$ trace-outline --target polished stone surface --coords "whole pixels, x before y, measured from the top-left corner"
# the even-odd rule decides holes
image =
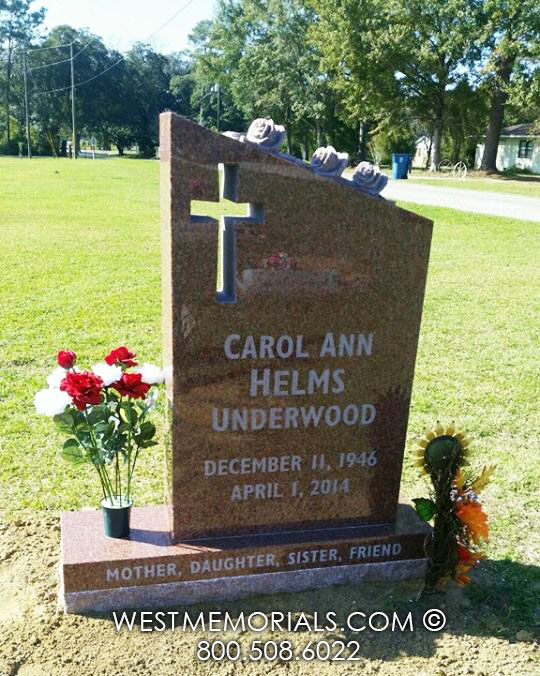
[[[309,531],[299,534],[278,532],[263,536],[254,544],[250,538],[234,536],[208,540],[173,543],[167,528],[167,515],[164,506],[133,508],[130,537],[122,540],[104,537],[102,516],[99,511],[68,512],[62,515],[61,526],[62,568],[62,589],[65,594],[101,590],[175,583],[330,567],[347,567],[373,563],[392,562],[424,558],[424,542],[431,529],[419,521],[410,505],[400,505],[396,525],[383,528],[349,528]]]
[[[67,613],[103,612],[127,608],[143,609],[148,608],[161,609],[169,606],[188,605],[205,601],[229,601],[256,595],[286,592],[295,592],[341,584],[357,584],[379,581],[394,582],[400,580],[424,577],[427,559],[410,559],[397,561],[291,571],[251,575],[243,575],[232,578],[222,578],[185,582],[176,582],[137,587],[126,587],[114,589],[61,593],[61,605]],[[361,599],[361,588],[356,592]]]
[[[203,128],[173,113],[161,116],[162,230],[164,360],[170,374],[167,385],[170,406],[168,474],[170,525],[173,540],[358,526],[389,526],[395,519],[431,236],[431,222],[388,203],[361,193],[344,180],[321,176],[298,163]],[[219,164],[224,166],[223,194],[239,204],[238,213],[246,216],[223,218],[220,224],[208,217],[192,217],[191,200],[219,201]],[[295,270],[260,270],[260,262],[278,252],[286,253],[298,261]]]

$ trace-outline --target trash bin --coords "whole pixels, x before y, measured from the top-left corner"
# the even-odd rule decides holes
[[[411,162],[411,155],[407,153],[392,153],[392,179],[407,179],[409,167]]]

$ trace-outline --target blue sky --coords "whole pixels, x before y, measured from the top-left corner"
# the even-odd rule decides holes
[[[45,28],[49,29],[60,24],[68,24],[76,28],[86,28],[103,38],[107,46],[123,51],[127,49],[136,41],[144,41],[160,26],[190,1],[188,0],[82,0],[35,0],[33,8],[45,7],[47,11]],[[195,0],[150,42],[158,50],[166,53],[183,49],[188,45],[188,35],[199,21],[212,18],[215,0]]]

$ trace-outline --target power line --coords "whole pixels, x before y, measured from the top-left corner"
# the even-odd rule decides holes
[[[36,51],[40,51],[52,49],[57,49],[65,47],[69,47],[71,43],[65,43],[67,44],[50,46],[36,48],[32,48],[25,51],[28,53]],[[22,48],[17,48],[20,49]]]
[[[146,43],[150,40],[158,33],[164,28],[168,25],[183,11],[196,0],[190,0],[182,7],[169,19],[163,24],[146,39]]]
[[[13,52],[20,51],[26,51],[27,54],[31,52],[62,48],[70,46],[70,43],[65,43],[67,44],[49,46],[37,48],[26,49],[23,47],[14,47],[10,50]],[[8,61],[11,57],[2,57],[1,61],[2,60]]]
[[[42,69],[49,67],[55,66],[60,64],[69,62],[71,59],[69,58],[58,61],[52,63],[44,64],[30,68],[29,71],[30,72]]]
[[[71,58],[58,61],[52,63],[44,64],[30,68],[29,71],[33,71],[38,70],[45,68],[50,67],[64,63],[70,62]],[[89,45],[96,39],[95,37],[90,40],[75,54],[74,53],[73,59],[77,58],[82,52],[86,50]]]
[[[146,39],[144,42],[148,42],[160,32],[164,28],[172,22],[177,16],[191,5],[196,0],[190,0],[184,5],[172,16],[150,35]],[[126,59],[126,55],[125,55],[99,73],[81,82],[76,83],[74,87],[80,87],[100,77],[115,67],[124,60]],[[50,93],[55,93],[72,89],[71,85],[50,90],[45,90],[38,92],[34,92],[33,95],[40,95]]]

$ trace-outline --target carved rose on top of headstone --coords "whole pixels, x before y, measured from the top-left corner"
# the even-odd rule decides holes
[[[245,138],[246,141],[269,151],[278,151],[286,138],[286,131],[284,126],[276,125],[272,119],[257,118],[250,126]]]
[[[245,140],[245,134],[240,132],[228,131],[224,132],[222,132],[222,135],[240,142],[244,142]]]
[[[388,181],[388,177],[380,173],[380,169],[371,163],[366,161],[359,164],[356,168],[353,175],[353,182],[357,188],[366,193],[373,196],[378,196],[385,187]]]
[[[332,177],[340,177],[347,165],[349,157],[347,153],[338,153],[333,146],[319,147],[313,155],[311,161],[311,166],[315,171],[321,175]]]

